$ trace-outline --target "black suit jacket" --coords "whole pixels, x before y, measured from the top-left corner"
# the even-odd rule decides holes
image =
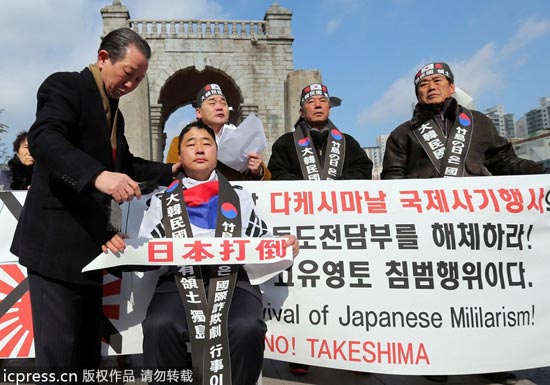
[[[110,130],[97,86],[90,71],[86,68],[79,73],[73,72],[55,73],[46,79],[39,89],[37,95],[38,101],[36,119],[29,131],[29,146],[35,160],[33,180],[11,245],[11,252],[19,258],[22,265],[44,276],[66,282],[81,284],[101,284],[101,272],[81,273],[81,269],[101,252],[101,246],[113,234],[108,231],[110,197],[97,190],[93,185],[94,177],[103,170],[125,173],[135,180],[157,179],[160,184],[168,185],[171,179],[171,166],[163,163],[147,161],[132,155],[124,135],[124,120],[119,110],[117,126],[117,153],[114,162],[110,141]]]

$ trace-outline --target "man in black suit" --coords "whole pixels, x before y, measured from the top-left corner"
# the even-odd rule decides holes
[[[180,166],[148,161],[131,155],[124,133],[124,119],[118,108],[119,98],[135,89],[146,74],[151,53],[148,43],[135,32],[126,27],[111,32],[104,37],[98,51],[97,62],[79,72],[60,72],[49,76],[38,90],[36,119],[29,131],[28,142],[35,161],[32,190],[30,188],[11,246],[11,252],[19,257],[21,265],[27,266],[33,319],[36,362],[37,367],[50,373],[79,372],[86,368],[98,368],[100,360],[102,314],[102,272],[82,273],[81,269],[101,252],[101,246],[114,234],[108,230],[111,201],[122,202],[141,197],[140,187],[136,181],[155,180],[167,186]]]

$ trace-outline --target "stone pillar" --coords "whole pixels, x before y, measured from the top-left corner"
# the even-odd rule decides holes
[[[245,119],[252,113],[256,115],[258,114],[258,105],[252,104],[248,104],[242,103],[240,106],[240,122],[241,122]]]
[[[134,155],[148,159],[158,159],[162,158],[162,150],[160,153],[160,158],[157,158],[152,143],[159,143],[153,141],[150,127],[149,98],[149,91],[148,78],[145,78],[135,90],[121,98],[119,107],[124,116],[125,122],[125,134],[131,151]],[[112,5],[106,6],[100,10],[103,20],[103,33],[102,37],[111,31],[118,28],[129,27],[128,22],[130,15],[127,7],[123,5],[120,0],[113,0]]]
[[[289,73],[287,76],[286,82],[285,120],[285,127],[286,131],[290,131],[294,126],[300,115],[299,108],[300,110],[300,98],[302,89],[309,84],[314,83],[322,83],[322,77],[320,71],[316,70],[297,70]]]
[[[106,6],[100,10],[103,20],[103,32],[102,36],[104,36],[111,31],[115,29],[128,26],[129,14],[128,8],[121,4],[120,0],[114,0],[111,6]]]
[[[150,114],[148,78],[146,76],[135,90],[124,96],[120,99],[119,108],[123,114],[125,122],[125,133],[131,152],[135,155],[147,159],[154,159],[154,152],[152,148],[152,141],[150,127]]]
[[[281,7],[275,2],[266,12],[264,19],[267,23],[266,24],[266,33],[270,39],[293,39],[291,35],[291,24],[292,12],[286,9]]]
[[[157,161],[164,161],[163,156],[163,151],[166,140],[166,136],[160,126],[162,104],[155,104],[150,106],[150,120],[151,134],[152,152],[151,159]]]

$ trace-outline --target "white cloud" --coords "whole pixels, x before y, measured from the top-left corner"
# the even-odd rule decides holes
[[[531,43],[533,41],[547,34],[550,34],[550,19],[542,20],[536,20],[532,18],[522,21],[516,33],[502,49],[502,55],[510,55]]]
[[[331,33],[338,29],[342,22],[342,18],[336,18],[328,21],[327,25],[326,30],[327,33]]]
[[[10,126],[7,141],[19,131],[28,129],[34,118],[36,103],[35,97],[37,89],[46,76],[53,72],[63,70],[79,70],[95,59],[101,28],[101,17],[99,10],[104,2],[98,3],[81,0],[3,0],[0,16],[0,44],[3,48],[3,57],[0,63],[0,80],[2,84],[2,92],[0,96],[0,108],[6,109],[2,115],[2,122]]]
[[[326,3],[328,6],[335,7],[342,12],[350,13],[354,10],[361,6],[362,4],[361,0],[326,0]]]
[[[16,132],[28,129],[33,122],[36,105],[36,91],[43,80],[50,74],[57,71],[78,71],[95,60],[102,30],[102,19],[100,10],[104,7],[112,4],[112,0],[2,0],[2,10],[0,14],[0,44],[4,55],[0,63],[0,80],[2,84],[2,91],[0,95],[0,109],[5,109],[0,119],[9,126],[9,134],[0,140],[11,141]],[[122,4],[128,8],[132,18],[162,19],[193,18],[224,19],[227,15],[222,6],[217,1],[203,0],[157,0],[153,1],[133,0],[122,0]]]
[[[470,57],[463,60],[448,62],[454,73],[456,85],[466,92],[476,100],[488,92],[501,90],[504,86],[506,61],[510,59],[514,60],[513,67],[528,65],[528,60],[525,56],[517,55],[518,51],[544,35],[550,34],[550,19],[538,20],[532,18],[521,21],[515,33],[505,45],[499,50],[494,43],[489,43],[483,46]],[[410,79],[418,67],[411,69],[407,75],[395,81],[383,95],[370,106],[360,111],[357,116],[359,126],[364,127],[372,123],[380,123],[385,121],[394,120],[398,117],[404,117],[403,121],[410,116],[410,105],[416,101],[414,96]]]
[[[412,75],[408,75],[394,81],[388,90],[374,104],[367,108],[360,111],[357,116],[357,122],[360,127],[367,126],[371,123],[377,123],[382,122],[389,118],[395,119],[399,117],[402,121],[411,116],[411,105],[415,100],[414,91],[411,80]],[[411,74],[414,73],[412,69]]]
[[[90,32],[98,29],[94,27],[101,24],[101,18],[99,8],[91,7],[87,1],[75,1],[65,0],[61,1],[49,0],[29,1],[7,0],[2,3],[2,13],[0,17],[0,37],[3,49],[16,54],[12,59],[20,62],[22,57],[27,57],[31,58],[40,55],[63,50],[68,52],[76,50],[90,37]],[[96,45],[99,41],[99,35],[93,44]],[[44,65],[49,63],[35,63],[35,65]],[[4,60],[12,58],[4,56]],[[53,59],[62,60],[54,57]]]
[[[330,34],[331,33],[339,29],[346,19],[349,19],[349,15],[351,15],[361,6],[361,2],[358,0],[325,0],[325,7],[328,9],[334,8],[338,12],[328,11],[327,14],[335,14],[338,16],[329,19],[326,25],[326,32]]]
[[[222,6],[222,5],[215,1],[205,0],[157,0],[153,1],[133,0],[122,0],[122,4],[126,6],[129,10],[131,18],[162,19],[175,19],[179,18],[184,19],[198,18],[207,19],[225,19],[229,16]]]
[[[478,51],[471,57],[463,61],[453,62],[448,63],[453,71],[455,78],[455,83],[474,98],[489,89],[497,89],[502,86],[501,76],[496,69],[499,61],[494,44],[487,44]],[[407,74],[393,82],[385,93],[375,103],[359,112],[357,118],[358,125],[362,127],[367,126],[372,123],[380,123],[389,120],[405,120],[411,117],[412,105],[416,104],[416,99],[411,79],[420,66],[418,65],[409,70]]]
[[[495,47],[492,43],[484,46],[471,57],[463,61],[449,63],[455,75],[455,83],[475,98],[489,89],[498,89],[502,87],[502,77],[497,69],[500,63],[500,59]]]

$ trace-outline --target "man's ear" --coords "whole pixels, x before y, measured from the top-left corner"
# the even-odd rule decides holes
[[[109,53],[105,50],[100,50],[99,52],[98,50],[97,60],[99,68],[102,69],[105,63],[110,57]]]

